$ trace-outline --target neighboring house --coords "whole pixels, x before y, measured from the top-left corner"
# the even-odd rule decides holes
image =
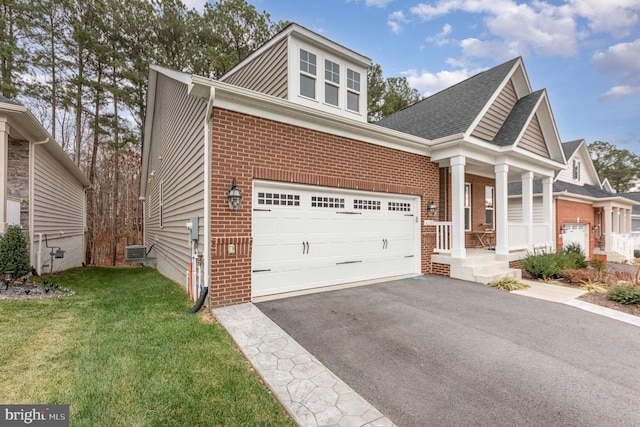
[[[298,25],[292,24],[217,81],[154,66],[150,68],[147,117],[143,148],[141,194],[145,209],[145,243],[161,272],[186,286],[209,285],[210,307],[234,304],[275,294],[394,277],[433,273],[481,281],[518,272],[508,267],[535,246],[553,245],[552,183],[555,172],[566,165],[546,91],[532,91],[521,57],[495,67],[413,105],[376,124],[366,123],[367,73],[371,60]],[[508,222],[508,182],[521,181],[526,193],[522,221]],[[542,179],[544,191],[542,215],[533,220],[533,179]],[[239,193],[243,198],[240,206],[231,199]]]
[[[568,167],[558,171],[554,180],[553,189],[555,243],[554,250],[561,250],[570,245],[580,245],[585,255],[590,258],[597,256],[610,261],[625,261],[633,257],[631,230],[631,212],[635,206],[633,201],[611,191],[607,181],[600,181],[584,140],[577,140],[562,144]],[[509,221],[518,221],[522,216],[522,186],[518,183],[509,183]],[[542,208],[541,183],[534,180],[534,217],[539,216]]]
[[[640,192],[636,191],[631,192],[621,193],[617,194],[623,197],[630,199],[636,202],[633,208],[631,215],[631,233],[633,240],[633,246],[634,250],[640,250]]]
[[[88,180],[27,108],[0,95],[0,234],[10,225],[20,225],[27,237],[31,263],[39,273],[50,273],[82,265],[84,260],[86,212],[85,191],[90,185]]]

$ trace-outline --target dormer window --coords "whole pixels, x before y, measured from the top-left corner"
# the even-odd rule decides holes
[[[315,84],[316,80],[316,70],[317,60],[316,55],[305,50],[301,49],[300,52],[300,95],[303,96],[314,99],[316,98],[316,88]]]
[[[338,100],[340,77],[340,65],[329,60],[325,59],[325,102],[332,105],[338,106]]]
[[[574,159],[573,162],[573,179],[579,181],[580,179],[580,161]]]
[[[352,111],[359,112],[360,86],[360,73],[347,68],[347,109]]]

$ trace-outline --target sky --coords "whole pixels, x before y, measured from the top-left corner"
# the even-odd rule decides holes
[[[546,89],[562,142],[583,138],[588,143],[601,139],[640,155],[640,0],[550,0],[546,1],[496,0],[437,0],[433,1],[387,0],[246,0],[260,12],[268,11],[273,21],[292,21],[366,56],[382,67],[385,77],[406,77],[411,85],[423,95],[430,95],[483,71],[519,56],[523,57],[526,70],[533,90]],[[186,5],[201,9],[202,0],[187,0]]]

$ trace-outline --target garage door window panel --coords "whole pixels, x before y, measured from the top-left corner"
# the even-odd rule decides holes
[[[365,210],[369,210],[380,211],[381,209],[381,202],[378,200],[354,199],[354,209]]]
[[[296,194],[269,193],[264,192],[260,192],[258,195],[258,205],[277,206],[300,206],[300,195]]]

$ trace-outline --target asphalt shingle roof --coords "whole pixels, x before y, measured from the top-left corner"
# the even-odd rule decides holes
[[[629,192],[625,193],[617,193],[618,196],[620,196],[633,200],[637,202],[640,202],[640,192]],[[640,205],[634,205],[632,209],[632,214],[636,215],[640,215]]]
[[[583,140],[575,140],[573,141],[563,142],[562,144],[562,148],[564,152],[565,157],[567,160],[572,156],[579,146],[582,141]]]
[[[22,106],[22,104],[18,103],[18,102],[5,97],[1,94],[0,95],[0,103],[5,103]]]
[[[618,196],[625,196],[622,194],[611,193],[596,186],[587,184],[583,185],[582,186],[562,181],[555,181],[553,184],[553,191],[554,193],[566,191],[569,193],[586,196],[594,198],[608,198]],[[522,181],[515,181],[513,182],[509,182],[508,187],[508,195],[522,195]],[[542,181],[538,179],[533,181],[533,194],[542,194]]]
[[[393,129],[428,139],[435,139],[464,132],[468,130],[471,125],[507,76],[519,58],[512,60],[483,72],[401,110],[377,122],[378,125]]]
[[[493,143],[497,145],[504,146],[515,144],[516,139],[521,132],[526,122],[531,115],[536,104],[544,92],[544,90],[539,90],[528,95],[518,100],[507,118],[494,138]]]

